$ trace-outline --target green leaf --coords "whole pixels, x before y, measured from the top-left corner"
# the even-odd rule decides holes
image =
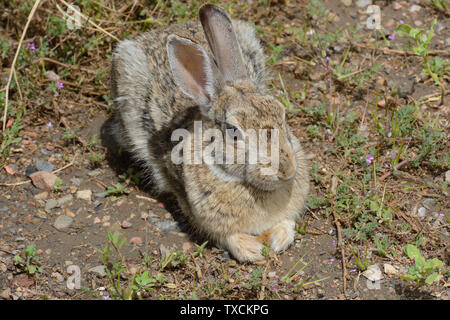
[[[439,274],[435,272],[435,273],[432,274],[426,278],[425,282],[426,284],[430,284],[434,282],[439,279]]]
[[[430,260],[431,265],[432,263],[433,268],[440,268],[444,267],[444,263],[440,260],[436,258],[434,258]]]
[[[408,244],[406,247],[406,252],[409,258],[415,260],[417,257],[421,257],[420,250],[416,247],[414,245]]]
[[[409,35],[410,31],[413,28],[407,24],[399,24],[397,27],[397,32],[400,32],[400,35],[402,35],[402,33]]]

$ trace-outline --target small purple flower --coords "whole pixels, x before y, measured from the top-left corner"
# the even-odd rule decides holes
[[[328,71],[329,70],[328,67],[324,67],[324,71]]]
[[[385,169],[386,168],[390,168],[390,165],[388,164],[384,164]]]
[[[58,81],[57,80],[57,84],[56,82],[58,88],[62,89],[64,86],[62,82]]]
[[[405,21],[401,20],[400,19],[399,24],[404,24],[404,22]]]
[[[446,215],[442,212],[440,212],[439,215],[443,217]]]
[[[398,165],[397,165],[393,167],[395,169],[393,170],[398,170]]]
[[[33,51],[35,51],[36,50],[35,43],[33,42],[29,43],[27,43],[28,48]]]
[[[276,291],[277,290],[275,285],[272,285],[271,287],[272,291]]]
[[[334,262],[335,260],[336,259],[332,258],[331,257],[330,262]]]
[[[106,300],[111,300],[111,299],[109,295],[105,295],[101,297],[103,298],[101,299]]]
[[[50,121],[46,123],[46,127],[50,127],[48,128],[52,127],[52,122]]]
[[[374,159],[375,158],[371,155],[369,154],[367,155],[365,160],[367,164],[371,164]]]
[[[390,40],[394,40],[396,36],[394,32],[393,34],[389,35],[388,38]]]
[[[326,56],[325,59],[326,61],[330,61],[332,59],[328,56]]]

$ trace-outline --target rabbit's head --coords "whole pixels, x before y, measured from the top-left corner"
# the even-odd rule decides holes
[[[285,110],[282,104],[271,96],[266,94],[264,88],[258,88],[251,80],[247,73],[247,69],[243,62],[242,53],[231,20],[224,10],[214,5],[204,5],[200,10],[200,19],[214,59],[213,61],[206,51],[199,45],[189,40],[172,34],[167,39],[167,51],[174,80],[179,89],[198,104],[203,115],[212,120],[216,129],[220,129],[223,140],[222,149],[224,154],[220,155],[215,151],[216,159],[223,159],[210,164],[211,171],[225,180],[247,183],[263,190],[275,190],[295,177],[297,169],[296,140],[290,132],[285,119]],[[230,155],[235,155],[231,158],[226,158]],[[244,154],[244,159],[238,158]]]

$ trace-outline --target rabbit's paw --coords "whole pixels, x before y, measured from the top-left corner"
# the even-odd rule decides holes
[[[234,257],[238,260],[242,262],[247,261],[252,261],[263,260],[264,258],[262,255],[263,244],[255,237],[250,235],[241,233],[237,233],[230,236],[226,239],[227,248]]]
[[[269,230],[259,235],[258,238],[260,242],[270,244],[270,247],[276,252],[278,252],[287,249],[294,240],[295,230],[294,231],[295,222],[291,220],[284,220],[277,224]]]

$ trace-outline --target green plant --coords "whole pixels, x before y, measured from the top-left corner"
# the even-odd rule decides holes
[[[175,268],[185,266],[189,260],[189,257],[183,253],[184,252],[180,249],[178,250],[174,250],[170,252],[167,256],[160,261],[160,271],[163,271],[166,267]]]
[[[202,257],[205,250],[206,244],[207,246],[208,241],[206,241],[200,245],[195,244],[196,248],[196,250],[193,254],[194,258],[195,257],[197,256]]]
[[[112,195],[116,196],[130,193],[130,190],[123,186],[122,184],[118,183],[113,186],[107,188],[106,192],[105,192],[107,196],[111,196]]]
[[[253,270],[247,283],[243,285],[244,287],[245,288],[251,290],[256,290],[260,288],[261,287],[262,277],[262,271],[259,267],[254,270]]]
[[[15,255],[13,261],[15,266],[28,274],[33,275],[37,272],[41,273],[43,270],[40,260],[39,260],[37,251],[34,244],[29,244],[23,252],[23,256]]]
[[[128,300],[136,298],[140,299],[143,292],[149,292],[154,291],[154,287],[165,282],[166,278],[160,274],[150,275],[149,271],[139,269],[132,272],[128,267],[123,256],[120,251],[127,240],[124,236],[121,238],[118,231],[114,232],[115,233],[108,232],[107,237],[108,237],[109,245],[102,250],[96,250],[101,252],[101,259],[104,266],[107,278],[110,285],[107,289],[111,299],[119,299]],[[110,244],[119,257],[118,261],[114,262],[112,260],[112,252],[110,248]],[[144,257],[145,267],[148,268],[151,261],[151,259]]]
[[[441,89],[441,105],[444,103],[445,89],[444,85],[440,81],[438,72],[444,67],[448,70],[448,62],[439,62],[435,60],[431,60],[430,55],[430,51],[428,48],[434,35],[434,26],[438,20],[434,19],[428,32],[426,34],[424,29],[414,28],[407,24],[399,24],[397,27],[397,33],[401,36],[407,36],[415,42],[415,45],[412,49],[414,53],[422,58],[424,67],[422,72],[429,75],[433,80]]]
[[[434,282],[439,281],[442,277],[441,273],[443,272],[444,267],[444,263],[440,260],[436,258],[426,260],[421,254],[419,249],[415,245],[408,244],[404,249],[406,254],[409,258],[414,260],[415,265],[409,268],[407,275],[401,276],[402,279],[408,281],[414,281],[416,284],[416,286],[422,286],[426,284],[431,284]]]
[[[58,177],[55,180],[54,186],[53,187],[55,191],[61,191],[62,187],[62,179]]]

